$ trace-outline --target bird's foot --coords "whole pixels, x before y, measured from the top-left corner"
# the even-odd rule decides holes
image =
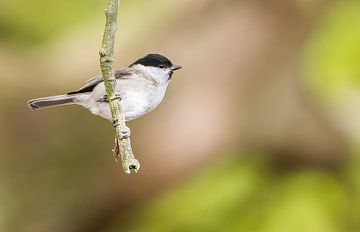
[[[97,102],[104,103],[109,103],[109,100],[107,95],[103,95],[102,97],[97,100]],[[122,98],[120,94],[115,94],[115,97],[112,98],[111,101],[120,100],[121,102]]]
[[[119,94],[115,94],[115,97],[111,99],[111,101],[120,100],[121,101],[122,100],[122,96]]]
[[[104,103],[108,103],[108,99],[107,95],[103,95],[102,97],[97,100],[97,102]]]

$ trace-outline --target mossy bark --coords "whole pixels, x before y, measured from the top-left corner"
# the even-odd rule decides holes
[[[124,114],[122,105],[123,105],[121,97],[116,94],[116,81],[113,68],[115,35],[117,28],[117,15],[119,4],[119,0],[110,0],[105,11],[106,19],[106,23],[101,48],[99,53],[100,55],[100,65],[106,91],[109,101],[109,105],[111,112],[116,135],[115,133],[115,147],[113,151],[116,160],[121,156],[122,164],[125,173],[130,174],[133,169],[137,173],[141,165],[135,158],[132,151],[129,135],[130,135],[130,129],[126,126]]]

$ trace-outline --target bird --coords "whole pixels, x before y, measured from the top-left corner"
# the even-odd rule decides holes
[[[174,71],[183,68],[179,65],[174,65],[169,59],[162,55],[158,54],[148,54],[133,63],[127,67],[114,72],[116,83],[116,87],[115,91],[117,96],[122,99],[122,105],[125,121],[130,121],[138,118],[154,110],[163,100],[168,86],[172,79]],[[112,122],[112,118],[102,75],[98,75],[87,81],[79,90],[70,92],[66,94],[39,98],[27,101],[29,107],[33,110],[57,106],[70,105],[74,104],[82,106],[90,110],[92,114],[100,116]]]

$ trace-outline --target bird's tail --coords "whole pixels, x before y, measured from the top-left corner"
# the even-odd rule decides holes
[[[75,95],[60,95],[56,96],[52,96],[35,99],[28,101],[28,104],[31,109],[35,110],[37,109],[50,107],[64,105],[68,104],[72,104],[74,103]]]

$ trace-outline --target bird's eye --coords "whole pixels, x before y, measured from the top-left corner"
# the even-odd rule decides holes
[[[159,68],[165,68],[165,65],[163,64],[158,65]]]

